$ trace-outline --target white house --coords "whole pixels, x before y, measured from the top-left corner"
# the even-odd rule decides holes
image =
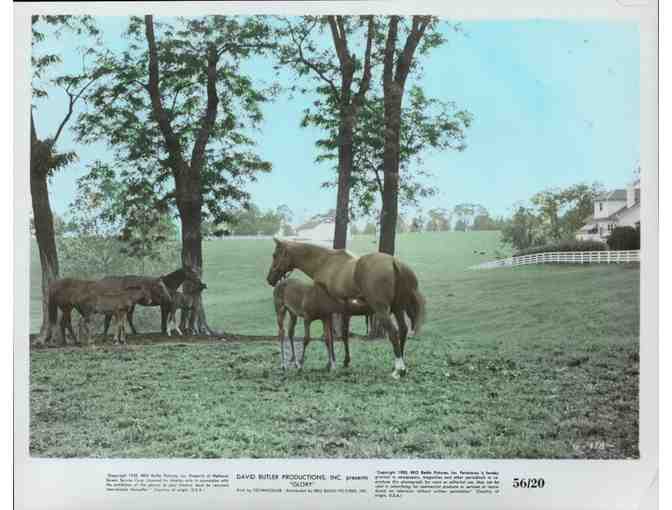
[[[332,210],[325,214],[319,214],[314,216],[296,229],[296,239],[302,241],[308,241],[316,244],[320,244],[331,247],[333,243],[335,227],[335,211]],[[348,228],[347,240],[352,240],[352,235]]]
[[[615,227],[628,226],[636,228],[640,225],[640,181],[638,176],[626,189],[617,189],[599,196],[595,201],[593,215],[585,219],[585,224],[576,234],[577,240],[588,240],[605,241]]]

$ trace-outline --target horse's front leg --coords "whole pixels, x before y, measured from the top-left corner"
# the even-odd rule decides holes
[[[115,311],[112,316],[112,323],[113,339],[113,343],[114,345],[119,344],[120,340],[120,333],[118,315]]]
[[[122,344],[126,344],[127,342],[126,324],[127,320],[127,315],[128,315],[126,311],[122,310],[119,315],[120,315],[119,319],[120,327],[120,341]]]
[[[292,365],[296,368],[300,368],[299,364],[296,358],[294,342],[294,337],[297,320],[297,316],[290,312],[290,320],[288,334],[289,334],[291,354],[290,365]]]
[[[307,347],[311,340],[310,331],[311,320],[307,318],[304,318],[304,335],[303,348],[299,362],[299,368],[303,369],[305,360],[305,356],[307,349]]]
[[[347,314],[343,314],[342,325],[343,323],[343,338],[345,353],[344,363],[344,367],[349,367],[351,360],[349,348],[350,317],[351,316]]]
[[[63,345],[67,344],[65,333],[65,327],[69,331],[75,343],[79,343],[81,340],[77,336],[74,331],[72,326],[71,317],[72,309],[68,307],[67,312],[64,308],[63,313],[62,322],[63,340]]]
[[[161,333],[166,335],[167,331],[167,319],[168,311],[165,305],[161,304],[163,305],[160,305],[161,315]]]
[[[327,370],[331,371],[336,368],[335,354],[334,347],[334,340],[333,325],[331,315],[328,319],[323,319],[323,327],[325,335],[325,341],[328,355],[328,359]]]
[[[112,314],[108,313],[105,313],[104,318],[104,325],[103,338],[107,335],[112,317]]]
[[[189,334],[191,333],[189,329],[188,330],[187,317],[189,311],[188,308],[182,307],[180,309],[180,325],[179,327],[183,335]]]
[[[132,333],[137,336],[138,332],[133,323],[133,317],[135,306],[136,305],[132,305],[128,311],[127,316],[127,321]]]
[[[281,361],[281,366],[282,370],[286,370],[287,368],[285,357],[284,340],[285,336],[284,323],[286,311],[284,307],[277,311],[276,317],[278,328],[278,337],[280,349]]]

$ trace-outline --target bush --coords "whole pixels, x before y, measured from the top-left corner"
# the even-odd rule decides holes
[[[640,234],[639,230],[632,227],[627,226],[625,227],[617,227],[612,230],[612,232],[607,240],[608,247],[612,250],[636,250],[640,249]]]
[[[530,247],[516,252],[514,256],[519,256],[539,253],[552,252],[571,252],[594,251],[603,251],[607,249],[607,247],[604,243],[597,241],[566,240],[555,243]]]

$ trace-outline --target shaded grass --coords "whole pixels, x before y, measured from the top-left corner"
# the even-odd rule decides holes
[[[390,378],[393,358],[389,341],[352,341],[353,367],[329,373],[324,369],[327,357],[321,341],[310,344],[306,369],[284,374],[279,368],[278,344],[271,341],[183,342],[113,348],[40,350],[31,352],[31,455],[55,457],[299,457],[638,458],[639,300],[639,271],[637,266],[539,266],[483,271],[464,271],[483,258],[472,250],[493,250],[495,237],[481,234],[401,236],[399,255],[416,270],[428,302],[428,322],[421,336],[407,342],[408,377],[398,382]],[[269,287],[263,281],[270,257],[270,246],[264,241],[224,242],[207,247],[208,314],[215,327],[238,333],[266,335],[275,334]],[[353,248],[362,254],[370,240],[360,237]],[[342,346],[338,344],[337,359],[343,360]]]

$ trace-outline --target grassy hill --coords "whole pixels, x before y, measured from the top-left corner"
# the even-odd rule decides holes
[[[621,458],[638,456],[639,304],[639,270],[637,265],[534,266],[478,271],[466,270],[472,264],[491,259],[499,241],[496,232],[403,234],[398,241],[398,255],[416,271],[428,304],[428,321],[420,337],[410,339],[407,348],[408,377],[391,382],[393,355],[388,341],[353,341],[351,369],[325,372],[326,353],[319,341],[310,346],[304,371],[281,372],[276,341],[132,345],[126,348],[60,349],[31,352],[31,453],[40,456],[150,457],[312,457]],[[236,334],[275,335],[271,290],[265,281],[273,247],[271,240],[212,241],[205,244],[206,305],[211,325]],[[364,253],[376,249],[372,238],[360,237],[353,241],[351,251]],[[34,330],[39,326],[39,310],[32,312]],[[336,354],[340,364],[343,355],[340,343]],[[35,270],[33,288],[40,288]]]

